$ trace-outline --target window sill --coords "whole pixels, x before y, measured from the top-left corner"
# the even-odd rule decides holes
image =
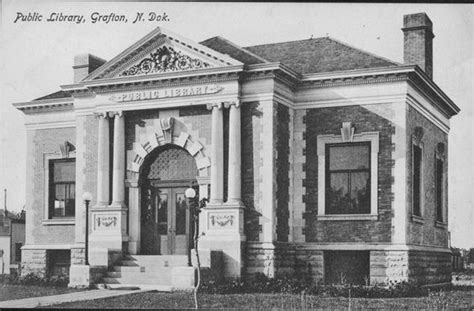
[[[326,214],[324,215],[319,215],[317,216],[317,220],[324,221],[336,221],[357,220],[378,220],[378,214]]]
[[[448,224],[444,222],[439,221],[435,221],[435,227],[446,229],[448,226]]]
[[[411,215],[411,218],[412,222],[420,224],[423,224],[424,223],[424,219],[420,216],[415,215]]]
[[[65,218],[63,219],[46,219],[42,221],[42,224],[45,225],[75,225],[75,218]]]

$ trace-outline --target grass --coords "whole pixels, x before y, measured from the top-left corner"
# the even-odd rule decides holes
[[[228,295],[206,294],[199,294],[200,308],[222,308],[253,309],[257,310],[276,308],[286,310],[321,308],[325,309],[347,309],[349,304],[349,298],[323,298],[316,296],[308,296],[285,294],[234,294]],[[413,310],[420,309],[426,310],[447,309],[466,309],[474,307],[474,290],[467,291],[455,291],[432,293],[428,297],[379,299],[355,298],[351,299],[351,307],[355,309]],[[169,293],[147,292],[109,298],[60,304],[52,306],[58,308],[124,308],[137,309],[141,308],[150,309],[177,309],[194,308],[192,293],[181,292]]]
[[[3,301],[19,299],[35,297],[56,295],[74,292],[82,291],[78,289],[73,289],[65,287],[48,287],[38,286],[10,285],[0,284],[0,301]]]

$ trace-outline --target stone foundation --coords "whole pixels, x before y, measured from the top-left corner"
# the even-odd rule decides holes
[[[47,250],[39,250],[23,249],[22,252],[21,275],[23,276],[32,273],[37,275],[44,278],[47,274]]]
[[[385,284],[392,282],[414,282],[420,285],[450,283],[452,270],[450,253],[433,251],[403,250],[377,250],[370,251],[369,264],[370,285]],[[245,277],[252,277],[257,273],[262,273],[269,277],[297,274],[304,275],[309,275],[316,281],[325,281],[324,251],[308,248],[303,245],[296,245],[287,244],[283,245],[275,244],[273,248],[263,246],[263,243],[249,243],[246,248]]]
[[[452,270],[450,253],[445,252],[427,251],[420,251],[410,250],[408,251],[372,251],[370,257],[370,273],[371,285],[382,283],[407,281],[416,283],[421,285],[447,283],[451,282],[451,274]]]
[[[84,265],[85,263],[85,248],[71,248],[71,265]]]

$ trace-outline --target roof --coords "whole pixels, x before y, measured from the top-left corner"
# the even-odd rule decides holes
[[[244,49],[253,53],[271,62],[280,62],[300,73],[314,73],[338,71],[359,69],[381,67],[400,66],[398,63],[356,48],[329,37],[318,38],[269,44],[245,47]]]
[[[44,100],[51,99],[67,98],[71,98],[72,96],[67,92],[61,90],[44,96],[33,100],[34,101]]]
[[[252,64],[263,63],[267,61],[254,54],[248,51],[220,36],[216,36],[208,39],[204,41],[200,42],[200,44],[212,49],[221,53],[226,54],[235,59],[243,63],[248,65]]]

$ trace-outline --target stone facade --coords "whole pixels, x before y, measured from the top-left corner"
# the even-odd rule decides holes
[[[15,105],[26,113],[28,162],[27,205],[26,244],[23,250],[23,271],[46,274],[48,266],[47,250],[70,250],[71,284],[95,282],[98,274],[130,255],[186,255],[192,244],[189,240],[191,213],[183,208],[192,198],[183,197],[185,188],[193,187],[199,199],[210,199],[199,215],[199,249],[205,254],[217,254],[208,268],[226,278],[252,277],[258,272],[271,277],[293,274],[308,275],[318,281],[342,281],[352,259],[362,273],[347,273],[354,281],[373,284],[394,281],[414,281],[425,284],[447,282],[450,268],[447,223],[447,181],[443,179],[443,222],[436,218],[434,162],[436,157],[444,158],[443,175],[447,176],[447,139],[450,117],[460,111],[418,67],[397,65],[343,46],[344,56],[350,52],[365,56],[363,66],[354,60],[345,72],[299,72],[293,67],[262,60],[250,50],[268,57],[286,51],[282,47],[246,49],[228,46],[217,37],[198,44],[157,29],[127,54],[108,62],[85,77],[76,71],[76,83],[63,87],[65,95]],[[369,146],[369,176],[364,187],[370,187],[370,212],[341,214],[326,212],[327,145],[362,143]],[[50,159],[67,157],[58,147],[66,141],[75,146],[76,171],[75,218],[56,219],[47,216],[48,200],[46,167]],[[412,217],[412,141],[414,132],[423,145],[423,200],[422,217]],[[158,50],[188,61],[181,63],[166,63],[166,57],[154,60],[144,57],[166,42],[175,47]],[[161,151],[174,149],[185,152],[192,164],[180,166],[166,157],[158,158]],[[156,162],[156,167],[167,166],[167,175],[154,174],[153,178],[144,173]],[[194,269],[183,268],[178,281],[189,286]],[[87,232],[83,194],[92,194]],[[312,48],[312,44],[329,44],[326,39],[297,43],[299,49]],[[140,240],[146,233],[148,242],[156,244],[152,251],[141,249]],[[193,167],[192,175],[168,173],[171,167],[184,170]]]

